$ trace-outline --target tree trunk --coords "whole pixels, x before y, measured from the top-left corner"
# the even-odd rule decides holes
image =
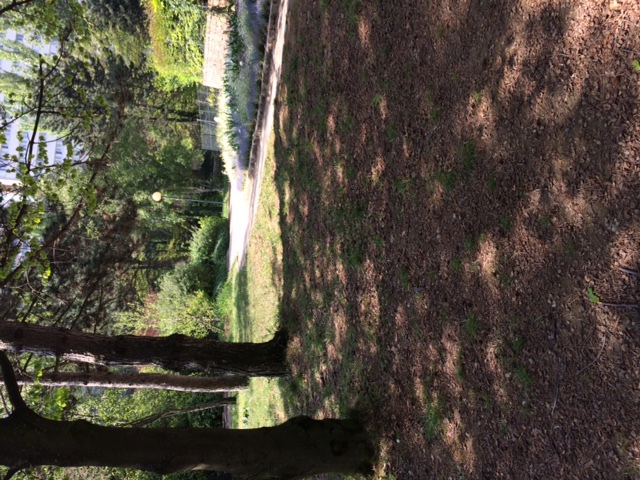
[[[351,420],[316,420],[306,417],[296,417],[276,427],[241,430],[216,429],[133,428],[103,427],[83,421],[64,422],[49,420],[28,411],[29,415],[12,414],[9,418],[0,419],[0,464],[15,468],[49,465],[68,467],[83,466],[105,466],[138,469],[164,474],[193,470],[225,471],[235,475],[256,479],[296,479],[324,473],[352,473],[370,471],[371,452],[363,430]]]
[[[216,429],[130,428],[98,426],[85,421],[55,421],[40,416],[30,409],[21,396],[11,364],[4,352],[0,352],[0,365],[8,397],[14,410],[8,417],[0,419],[0,464],[10,467],[8,478],[22,468],[46,465],[67,467],[98,466],[130,468],[165,474],[182,471],[200,470],[221,471],[258,480],[296,479],[324,473],[370,473],[373,454],[364,431],[356,422],[349,420],[314,420],[308,417],[296,417],[276,427],[241,430]]]
[[[56,373],[45,373],[37,379],[37,383],[44,386],[55,387],[93,387],[106,388],[170,390],[197,393],[212,393],[238,391],[248,388],[249,380],[247,376],[234,376],[201,377],[181,375],[155,374],[130,374],[106,372],[58,372]],[[16,374],[18,383],[22,385],[30,385],[36,383],[32,377],[22,374]]]
[[[208,339],[197,339],[180,335],[173,335],[166,337],[151,337],[124,335],[120,336],[107,336],[78,332],[52,327],[47,327],[23,323],[0,321],[0,349],[49,356],[56,356],[66,360],[114,366],[130,366],[155,365],[170,371],[185,372],[201,371],[215,374],[226,373],[250,376],[280,376],[288,374],[286,362],[286,333],[282,331],[278,332],[271,341],[257,344],[249,343],[231,343]]]

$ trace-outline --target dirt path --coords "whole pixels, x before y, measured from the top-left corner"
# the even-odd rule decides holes
[[[244,264],[247,247],[259,200],[264,164],[267,153],[268,142],[273,128],[273,121],[274,103],[281,73],[281,63],[286,27],[289,0],[272,0],[263,70],[262,87],[256,124],[256,128],[253,138],[249,163],[249,170],[237,178],[230,186],[230,244],[228,258],[228,263],[230,270],[234,265],[241,269]]]
[[[276,179],[280,198],[284,272],[283,315],[291,334],[290,353],[298,399],[290,411],[319,417],[343,415],[356,406],[380,443],[380,468],[396,479],[639,479],[640,473],[640,319],[636,308],[606,307],[597,300],[635,305],[640,301],[640,279],[620,269],[638,270],[640,254],[640,6],[637,1],[551,0],[291,0],[282,80],[276,111]]]

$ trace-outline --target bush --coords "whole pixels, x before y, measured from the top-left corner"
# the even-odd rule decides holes
[[[184,86],[201,81],[203,65],[203,43],[205,23],[204,11],[198,4],[188,0],[148,0],[144,3],[147,15],[153,62],[155,68],[165,80],[177,86]]]

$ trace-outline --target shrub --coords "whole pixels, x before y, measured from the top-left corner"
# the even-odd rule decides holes
[[[153,65],[158,72],[165,80],[178,86],[184,86],[200,81],[202,76],[203,62],[203,40],[205,24],[205,17],[203,9],[196,3],[188,0],[145,0],[145,9],[148,19],[149,35],[151,39],[151,46]]]

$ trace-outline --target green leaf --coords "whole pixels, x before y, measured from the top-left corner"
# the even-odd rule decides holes
[[[595,293],[591,287],[589,287],[588,290],[588,297],[590,302],[595,303],[599,303],[600,301],[600,297],[597,295]]]
[[[640,73],[640,59],[634,59],[632,62],[632,66],[635,72],[636,72]]]

